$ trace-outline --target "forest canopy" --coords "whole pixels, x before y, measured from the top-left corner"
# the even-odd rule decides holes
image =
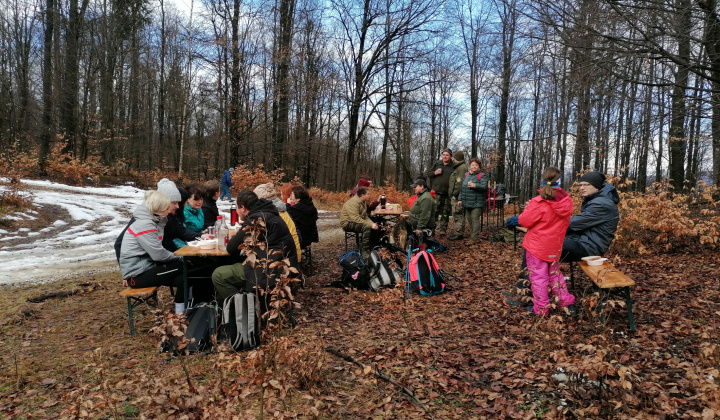
[[[506,184],[511,192],[530,194],[543,168],[552,164],[564,169],[567,187],[581,170],[598,170],[630,181],[628,190],[645,191],[654,181],[669,180],[676,190],[694,186],[699,179],[717,184],[720,176],[720,30],[717,1],[671,0],[620,1],[606,0],[484,0],[479,2],[426,0],[233,1],[55,0],[34,1],[2,0],[0,15],[0,149],[6,162],[17,162],[21,155],[38,163],[37,175],[46,175],[54,156],[94,166],[106,174],[124,169],[173,171],[194,179],[216,177],[229,166],[260,164],[329,191],[352,187],[359,174],[368,173],[381,184],[388,178],[401,187],[428,169],[446,146],[482,158],[495,181]]]

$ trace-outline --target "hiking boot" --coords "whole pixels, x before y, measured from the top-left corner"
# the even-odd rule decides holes
[[[447,239],[452,240],[461,240],[463,239],[463,235],[456,235],[458,234],[451,236]]]
[[[514,298],[516,295],[516,293],[512,291],[503,290],[502,292],[501,290],[501,294],[503,297],[510,298]]]
[[[512,307],[521,307],[525,304],[517,300],[509,298],[505,298],[503,299],[503,303],[505,306]]]
[[[565,307],[564,308],[569,315],[577,315],[578,311],[576,305],[574,304],[572,304]]]

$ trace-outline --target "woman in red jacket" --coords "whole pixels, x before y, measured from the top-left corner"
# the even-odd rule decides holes
[[[519,217],[519,224],[528,229],[523,241],[523,247],[526,251],[527,264],[534,301],[533,312],[540,316],[547,316],[550,308],[549,291],[557,298],[561,307],[566,307],[570,306],[569,311],[574,312],[575,297],[569,293],[562,273],[559,264],[564,237],[568,227],[573,207],[572,199],[560,186],[560,179],[561,173],[557,167],[548,167],[543,173],[542,188],[539,195],[532,199]]]

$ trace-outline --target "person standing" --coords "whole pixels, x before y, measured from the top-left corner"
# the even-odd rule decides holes
[[[340,219],[340,226],[346,232],[354,232],[362,235],[362,240],[360,245],[361,257],[365,262],[369,261],[370,253],[372,248],[374,236],[373,231],[377,232],[379,228],[378,224],[373,222],[368,215],[367,203],[371,200],[371,196],[367,187],[359,187],[355,195],[350,198],[342,207]]]
[[[454,166],[452,160],[452,153],[451,149],[447,148],[442,151],[441,159],[437,160],[433,166],[428,172],[428,177],[430,181],[430,185],[435,192],[437,197],[436,201],[437,205],[436,215],[439,221],[437,226],[440,231],[446,232],[448,226],[449,218],[451,211],[451,202],[449,192],[449,181],[454,170]]]
[[[568,307],[569,312],[574,312],[575,297],[569,293],[562,273],[559,266],[565,234],[568,228],[573,207],[572,199],[560,186],[560,170],[555,167],[549,167],[543,171],[542,188],[539,195],[532,199],[518,218],[519,223],[528,229],[523,241],[523,247],[526,251],[526,258],[531,288],[534,299],[533,312],[539,316],[547,316],[550,308],[549,291],[557,298],[561,307]]]
[[[226,195],[228,201],[233,201],[230,189],[233,185],[232,180],[232,173],[236,170],[232,167],[226,170],[225,169],[220,185],[221,183],[222,193],[220,197],[221,201]]]
[[[457,206],[457,201],[465,174],[468,169],[464,159],[464,153],[461,151],[456,151],[453,155],[453,171],[449,179],[448,192],[451,198],[451,205],[453,213],[454,228],[454,235],[449,237],[450,240],[457,240],[463,238],[465,225],[464,210],[461,206]]]
[[[481,173],[481,161],[477,158],[470,159],[469,171],[465,176],[463,180],[458,198],[457,206],[463,208],[465,213],[465,218],[468,219],[471,229],[471,240],[475,241],[479,241],[480,222],[480,218],[487,205],[487,186],[489,177],[487,173]],[[456,235],[452,239],[462,239],[462,232],[458,236],[456,231]]]

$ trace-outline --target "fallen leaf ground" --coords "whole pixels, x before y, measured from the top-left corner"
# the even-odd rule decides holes
[[[617,302],[608,305],[608,319],[604,327],[592,309],[596,300],[587,278],[576,272],[580,313],[573,317],[555,310],[544,320],[501,304],[500,291],[513,288],[520,261],[520,250],[514,252],[512,243],[451,242],[439,237],[450,249],[436,256],[441,268],[459,278],[448,280],[449,292],[430,298],[415,296],[406,301],[400,288],[377,293],[322,287],[340,276],[337,260],[343,250],[342,237],[334,227],[312,251],[317,273],[308,279],[307,288],[299,292],[298,327],[282,330],[259,350],[238,355],[222,347],[209,354],[174,357],[159,352],[159,338],[148,331],[157,320],[149,313],[139,316],[137,337],[129,336],[119,274],[73,279],[47,285],[5,287],[1,295],[0,418],[264,418],[376,419],[559,418],[720,418],[720,347],[717,340],[720,323],[719,259],[717,253],[626,258],[614,256],[615,265],[638,283],[632,292],[637,332],[628,332],[624,308]],[[51,291],[85,289],[84,293],[34,304],[26,299]],[[414,393],[426,410],[392,384],[373,375],[374,368]],[[369,367],[364,370],[324,351],[329,346]],[[162,296],[163,307],[169,311],[173,301],[165,290]]]

